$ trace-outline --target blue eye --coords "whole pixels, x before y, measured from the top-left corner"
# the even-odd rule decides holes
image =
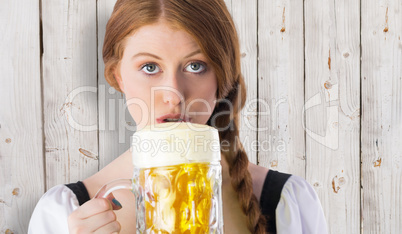
[[[141,67],[141,71],[142,69],[147,75],[151,75],[156,74],[160,71],[159,67],[155,64],[151,63],[148,63]]]
[[[199,62],[192,62],[186,67],[186,71],[187,71],[199,74],[203,73],[206,69],[206,66],[203,64]]]

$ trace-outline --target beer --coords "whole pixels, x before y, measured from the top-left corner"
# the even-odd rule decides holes
[[[223,233],[222,199],[221,194],[222,178],[220,161],[221,157],[218,131],[210,126],[197,124],[183,123],[164,123],[154,126],[149,126],[133,134],[132,143],[132,157],[134,168],[132,179],[120,179],[104,185],[94,197],[107,197],[110,193],[118,189],[127,189],[132,190],[136,198],[136,233],[184,233],[188,234],[203,233]]]
[[[139,193],[137,195],[138,199],[143,202],[137,202],[137,214],[141,220],[145,220],[145,233],[210,233],[210,229],[216,229],[218,224],[218,204],[220,192],[219,190],[221,174],[220,165],[215,163],[190,163],[171,166],[148,168],[145,169],[137,168],[134,174],[134,180],[137,184]]]
[[[132,140],[132,152],[134,168],[133,181],[138,201],[136,205],[137,223],[137,229],[145,233],[222,233],[223,223],[221,197],[221,175],[219,134],[217,130],[209,126],[196,124],[182,123],[163,123],[145,128],[135,133]]]

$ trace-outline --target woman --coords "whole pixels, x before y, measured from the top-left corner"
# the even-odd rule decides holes
[[[111,86],[126,95],[129,111],[136,123],[138,130],[149,124],[156,124],[167,121],[186,121],[213,126],[219,130],[220,140],[231,144],[222,144],[223,199],[223,208],[225,233],[261,233],[270,232],[289,233],[326,233],[326,225],[320,203],[313,189],[306,181],[299,177],[275,172],[250,163],[239,140],[239,113],[245,103],[246,89],[240,68],[239,44],[234,24],[223,0],[118,0],[107,26],[103,50],[103,57],[105,64],[105,77]],[[134,209],[120,209],[122,204],[129,207],[135,207],[132,193],[117,190],[109,199],[91,199],[103,184],[118,178],[128,178],[132,177],[131,154],[127,151],[99,172],[82,182],[54,187],[47,192],[38,203],[31,220],[29,229],[30,233],[59,233],[63,232],[78,233],[133,233],[135,229],[135,216]],[[146,105],[129,105],[140,101]],[[152,108],[144,110],[143,106]]]

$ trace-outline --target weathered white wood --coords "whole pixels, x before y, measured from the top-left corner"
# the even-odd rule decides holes
[[[359,47],[359,0],[349,1],[345,0],[335,1],[310,0],[305,2],[304,8],[305,30],[305,98],[306,134],[306,179],[314,186],[322,204],[327,221],[330,233],[359,233],[360,217],[360,200],[359,125],[360,102],[359,95],[360,86],[359,77],[360,72],[359,65],[360,52]]]
[[[361,74],[362,86],[362,132],[361,136],[362,153],[361,157],[362,163],[362,205],[363,233],[400,233],[402,229],[402,198],[401,193],[402,185],[402,74],[402,1],[398,0],[380,1],[369,0],[371,1],[362,1],[361,16],[362,26],[361,30],[362,52],[362,70]]]
[[[272,169],[287,172],[305,177],[304,134],[302,126],[302,110],[304,97],[303,78],[303,1],[292,1],[288,0],[276,1],[259,0],[258,5],[258,46],[259,50],[258,73],[259,112],[258,117],[258,140],[260,145],[258,156],[259,164]]]
[[[28,223],[35,205],[44,191],[43,148],[40,67],[39,0],[23,0],[21,1],[2,1],[0,9],[0,69],[1,73],[0,80],[0,233],[27,233]]]
[[[227,7],[229,12],[230,12],[231,15],[232,13],[232,0],[224,0],[225,3]]]
[[[43,84],[44,106],[44,124],[46,155],[46,179],[47,189],[57,184],[71,182],[84,179],[97,171],[98,167],[97,88],[96,25],[96,1],[87,0],[81,1],[43,0],[42,5],[43,35],[43,45],[44,49],[43,60]]]
[[[247,100],[245,105],[240,114],[240,139],[246,151],[250,161],[256,164],[257,162],[257,148],[252,146],[257,142],[257,110],[257,78],[257,0],[243,0],[239,1],[232,1],[228,7],[231,7],[231,14],[234,20],[238,34],[240,43],[241,63],[242,72],[246,84],[247,94]]]
[[[128,149],[130,145],[130,136],[135,132],[135,123],[128,111],[125,104],[125,97],[109,85],[106,81],[104,75],[104,64],[102,54],[106,25],[112,13],[114,5],[116,1],[102,0],[97,1],[98,21],[98,83],[99,123],[99,157],[100,169],[102,168],[112,161]]]

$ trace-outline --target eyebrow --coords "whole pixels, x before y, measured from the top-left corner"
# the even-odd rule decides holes
[[[138,53],[131,58],[133,59],[140,56],[147,56],[155,58],[159,60],[163,60],[161,58],[156,55],[149,53],[145,52],[142,52]],[[191,53],[184,57],[184,58],[188,58],[195,55],[202,52],[201,51],[200,49],[198,50],[197,50]]]

